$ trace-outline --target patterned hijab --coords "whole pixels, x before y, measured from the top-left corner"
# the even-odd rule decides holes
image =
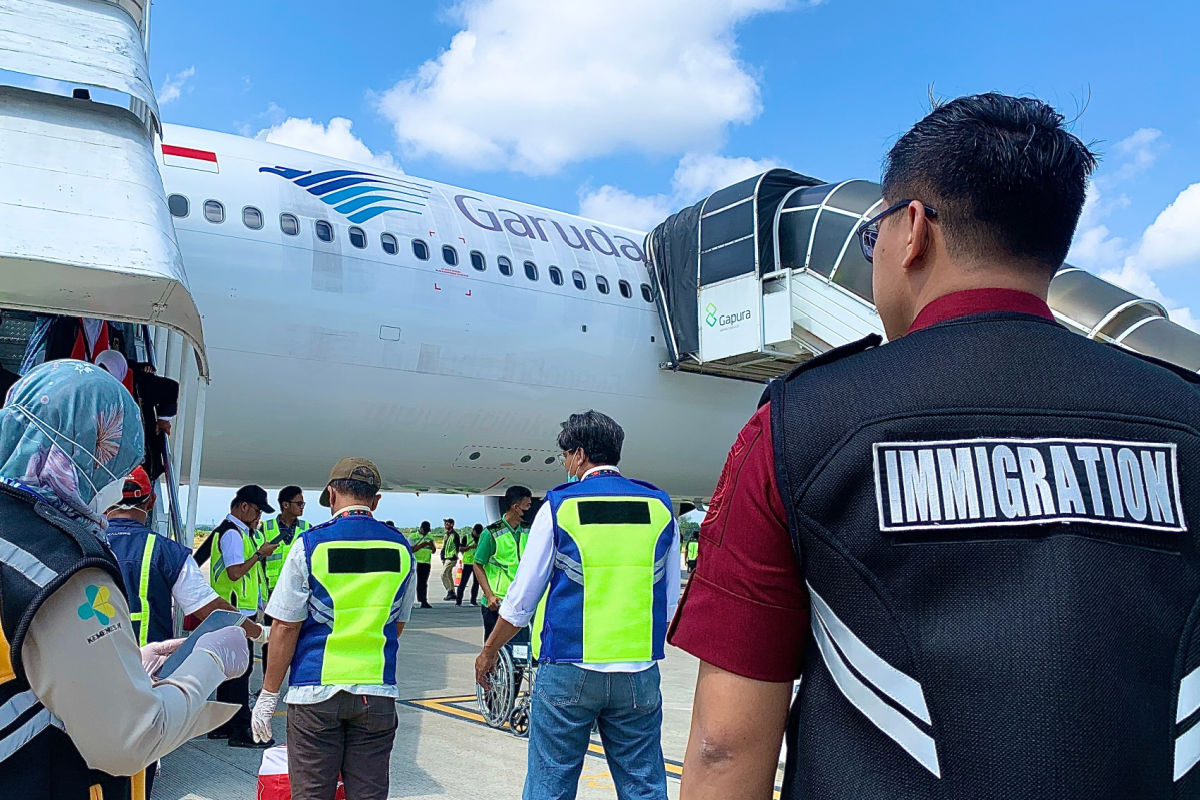
[[[90,527],[104,529],[103,509],[93,510],[88,507],[99,489],[129,474],[144,457],[144,440],[140,412],[128,390],[110,374],[92,364],[71,360],[56,360],[37,366],[11,388],[6,405],[0,411],[0,481],[32,492],[69,517],[91,523]]]

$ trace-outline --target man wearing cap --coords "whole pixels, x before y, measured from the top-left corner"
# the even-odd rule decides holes
[[[140,465],[125,480],[121,502],[107,510],[108,525],[104,534],[118,562],[128,596],[133,633],[140,647],[174,638],[172,599],[182,612],[203,620],[215,610],[235,610],[231,604],[219,597],[202,574],[191,553],[186,547],[151,530],[146,523],[156,499],[147,472]],[[242,626],[255,641],[266,642],[266,630],[251,619],[246,619]],[[148,769],[146,795],[149,795],[155,771]]]
[[[236,608],[244,617],[255,618],[266,601],[266,573],[262,563],[279,547],[277,543],[266,542],[260,543],[255,532],[263,513],[273,513],[265,490],[256,484],[240,488],[231,503],[230,514],[214,530],[206,543],[211,550],[210,583],[218,595]],[[253,666],[253,647],[247,642],[251,657],[245,673],[222,684],[217,693],[217,700],[240,705],[239,711],[227,724],[207,734],[212,739],[228,738],[230,747],[262,749],[274,743],[256,743],[250,730],[249,681]]]
[[[345,457],[334,466],[319,504],[332,509],[333,520],[309,529],[289,554],[266,610],[274,620],[274,639],[253,718],[255,740],[268,742],[272,736],[271,724],[284,677],[290,668],[287,721],[288,767],[293,798],[333,798],[340,773],[348,796],[357,800],[384,800],[388,797],[390,757],[396,730],[396,667],[398,643],[415,599],[414,557],[409,542],[399,531],[371,516],[379,501],[380,473],[371,461]]]
[[[441,555],[443,565],[442,582],[446,592],[445,600],[456,600],[456,585],[454,579],[454,569],[458,561],[459,549],[461,543],[460,538],[455,528],[455,521],[451,518],[445,518],[443,522],[445,531]]]

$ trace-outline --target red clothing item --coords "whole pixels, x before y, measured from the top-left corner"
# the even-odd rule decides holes
[[[769,405],[764,405],[751,417],[731,449],[700,532],[698,565],[688,584],[669,632],[670,643],[717,667],[751,679],[774,682],[790,682],[800,677],[809,627],[808,595],[787,524],[787,514],[776,484]],[[908,332],[963,316],[998,311],[1025,313],[1053,320],[1049,306],[1035,295],[1007,289],[981,289],[952,293],[928,303],[917,316]]]

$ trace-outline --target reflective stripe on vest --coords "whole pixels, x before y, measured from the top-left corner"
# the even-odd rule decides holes
[[[278,548],[269,556],[263,560],[266,577],[268,591],[273,589],[277,583],[288,554],[303,532],[312,527],[303,520],[297,520],[291,542],[280,542]],[[269,542],[279,533],[278,517],[267,520],[264,524],[262,538],[263,542]]]
[[[379,540],[334,540],[316,544],[310,554],[310,586],[312,593],[309,618],[302,629],[292,670],[291,685],[395,685],[396,623],[402,611],[405,581],[412,571],[412,556],[403,542]]]
[[[517,568],[529,533],[525,528],[513,529],[508,526],[506,521],[502,521],[502,528],[492,532],[495,545],[495,551],[487,563],[483,565],[484,571],[493,592],[497,597],[504,597],[516,576]]]
[[[155,547],[156,536],[151,534],[147,536],[142,556],[138,591],[139,611],[130,613],[131,622],[137,626],[139,646],[147,646],[150,627],[150,610],[149,587],[152,557]]]
[[[554,510],[555,534],[554,572],[539,618],[541,638],[538,657],[550,662],[594,663],[643,662],[662,658],[665,632],[666,564],[673,537],[673,510],[656,496],[582,496],[569,496]]]
[[[240,610],[247,611],[258,611],[260,584],[266,579],[258,563],[236,581],[229,578],[219,540],[223,534],[216,534],[217,540],[211,549],[212,555],[210,561],[210,584],[219,596]],[[243,564],[251,558],[257,549],[254,535],[235,529],[240,535],[243,547]]]

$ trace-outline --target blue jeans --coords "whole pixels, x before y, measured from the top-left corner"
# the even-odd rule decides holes
[[[527,773],[522,800],[574,800],[593,724],[597,722],[619,800],[666,800],[666,776],[661,745],[662,703],[658,665],[637,673],[604,673],[586,670],[572,664],[544,664],[538,668],[533,691]]]

